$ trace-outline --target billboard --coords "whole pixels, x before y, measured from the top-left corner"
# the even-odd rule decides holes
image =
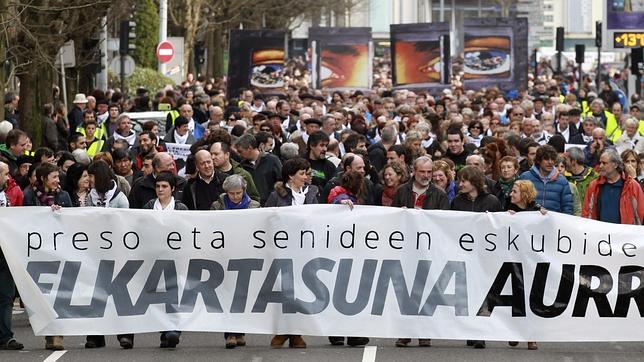
[[[603,5],[604,6],[602,28],[602,49],[607,50],[614,50],[635,48],[644,46],[644,1],[640,0],[604,0]]]
[[[449,23],[445,22],[435,23],[403,24],[390,25],[390,32],[392,67],[392,79],[394,87],[415,88],[444,88],[444,84],[449,82],[449,72],[451,65],[449,54]]]
[[[505,91],[527,89],[528,61],[529,57],[528,44],[528,23],[526,18],[473,18],[464,20],[465,33],[464,37],[463,76],[466,87],[471,88],[480,88],[492,86],[496,86]]]
[[[283,75],[285,63],[285,32],[273,30],[231,30],[228,66],[228,78],[227,93],[232,97],[236,97],[240,89],[244,88],[251,89],[256,93],[269,94],[281,94],[284,90],[284,84]]]
[[[337,89],[365,89],[370,88],[372,81],[372,55],[371,28],[309,28],[309,42],[310,46],[312,75],[311,81],[314,88]]]

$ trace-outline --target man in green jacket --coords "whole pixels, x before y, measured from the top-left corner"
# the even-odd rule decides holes
[[[582,149],[578,147],[571,147],[565,152],[566,164],[566,171],[565,175],[569,182],[575,185],[579,193],[582,203],[589,185],[594,180],[599,177],[598,176],[597,172],[592,168],[585,165],[585,156]]]

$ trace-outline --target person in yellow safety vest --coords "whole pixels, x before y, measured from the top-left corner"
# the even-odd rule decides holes
[[[638,120],[639,120],[639,124],[638,131],[641,136],[644,136],[644,117],[643,119],[644,114],[642,113],[641,112],[644,107],[644,102],[640,101],[635,103],[630,106],[629,111],[630,116]]]
[[[605,129],[606,133],[606,138],[612,141],[616,134],[618,139],[621,135],[621,131],[618,123],[614,115],[605,109],[603,100],[599,99],[594,99],[590,105],[590,116],[594,117],[597,120],[601,127]]]
[[[83,113],[83,124],[76,129],[76,132],[83,134],[87,139],[89,144],[90,137],[86,134],[86,123],[91,120],[96,124],[95,130],[93,133],[93,138],[98,139],[106,140],[106,126],[104,121],[99,128],[94,112],[90,110],[85,110]]]
[[[86,150],[89,157],[92,158],[98,153],[102,151],[105,143],[105,138],[99,138],[94,136],[99,129],[96,121],[91,119],[84,121],[84,128],[87,145],[87,149]],[[91,135],[93,136],[86,136]]]
[[[181,106],[187,103],[187,102],[186,98],[182,97],[176,100],[176,107],[172,108],[168,113],[166,117],[166,121],[165,125],[166,133],[170,132],[169,131],[174,125],[176,118],[180,116],[180,112],[179,110]]]

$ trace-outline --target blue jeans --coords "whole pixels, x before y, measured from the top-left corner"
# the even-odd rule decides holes
[[[11,329],[12,317],[13,302],[16,291],[14,282],[4,256],[0,256],[0,344],[4,344],[12,338],[13,338],[13,333]]]

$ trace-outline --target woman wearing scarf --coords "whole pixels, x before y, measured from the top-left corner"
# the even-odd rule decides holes
[[[224,181],[222,185],[225,192],[220,195],[219,200],[217,200],[212,203],[211,210],[237,210],[253,208],[259,208],[260,204],[258,201],[252,200],[246,191],[247,183],[243,177],[237,174],[234,174],[227,177]],[[225,348],[232,349],[238,346],[246,346],[245,333],[235,333],[227,332],[224,333],[225,341]]]
[[[310,166],[309,162],[299,156],[286,161],[283,166],[282,171],[282,178],[284,182],[276,182],[275,189],[270,195],[264,207],[272,207],[293,206],[311,204],[318,204],[317,196],[318,190],[316,186],[305,184],[309,178],[308,173]],[[294,348],[306,348],[306,344],[301,335],[275,335],[271,341],[271,348],[281,348],[284,343],[289,339],[289,347]]]
[[[492,191],[493,194],[497,197],[501,204],[503,210],[508,210],[510,203],[510,194],[514,184],[518,178],[519,164],[515,156],[505,156],[500,161],[500,169],[501,173],[499,178]]]
[[[546,209],[535,203],[535,199],[537,194],[536,190],[532,182],[524,180],[518,180],[513,185],[511,189],[508,210],[509,214],[514,214],[518,212],[529,211],[540,211],[544,216],[547,212]],[[537,350],[537,342],[529,341],[527,344],[529,350]],[[517,346],[518,342],[510,340],[509,345],[513,347]]]
[[[103,207],[110,208],[129,208],[129,203],[127,198],[124,193],[120,191],[117,185],[115,176],[107,163],[101,159],[92,163],[88,168],[88,172],[90,181],[91,189],[89,193],[88,202],[87,206]]]
[[[86,206],[112,208],[129,208],[129,203],[127,197],[118,189],[115,177],[107,163],[102,160],[98,160],[91,163],[88,168],[89,181],[91,188],[88,195]],[[101,335],[91,335],[86,337],[85,348],[99,348],[105,346],[105,337]],[[116,335],[120,345],[123,349],[129,349],[133,348],[133,334]]]
[[[390,206],[393,202],[394,197],[399,186],[408,181],[407,167],[401,161],[394,161],[384,166],[382,173],[382,177],[384,186],[382,198],[382,206]]]
[[[36,177],[36,181],[34,186],[27,187],[24,192],[23,206],[48,206],[57,205],[63,207],[72,207],[71,199],[68,193],[60,189],[59,170],[55,165],[47,163],[45,164],[40,164],[36,169],[35,173]]]
[[[48,206],[54,209],[62,207],[72,207],[72,202],[68,193],[60,189],[59,171],[58,167],[49,163],[39,165],[36,169],[36,179],[35,186],[31,186],[26,189],[24,193],[23,206]],[[49,350],[63,350],[63,336],[45,336],[45,348]]]
[[[179,210],[184,211],[188,210],[187,206],[174,198],[177,181],[176,177],[170,172],[165,171],[158,174],[155,180],[155,189],[157,198],[148,201],[143,207],[143,209],[149,209],[161,211],[170,211]],[[175,348],[179,342],[181,333],[180,331],[166,331],[161,332],[160,341],[160,348]]]
[[[246,191],[247,184],[245,179],[239,175],[235,174],[227,177],[224,181],[222,185],[225,192],[220,195],[219,200],[217,200],[212,203],[211,210],[231,210],[238,209],[259,208],[260,206],[259,202],[252,200]]]

